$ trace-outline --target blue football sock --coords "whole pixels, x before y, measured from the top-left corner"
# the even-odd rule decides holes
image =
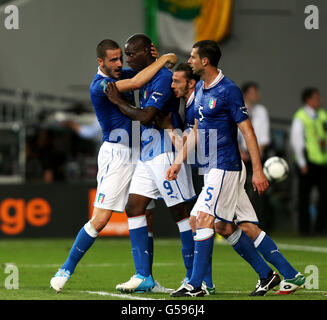
[[[204,281],[209,288],[213,288],[212,272],[212,253],[210,257],[209,256],[209,261],[208,266],[205,273],[203,281]],[[196,232],[193,232],[192,234],[194,239],[196,239]],[[212,247],[214,244],[214,237],[210,238],[212,242]]]
[[[85,226],[83,226],[79,232],[71,249],[69,255],[67,259],[61,268],[67,270],[69,270],[71,274],[73,273],[78,263],[84,255],[89,248],[91,247],[94,242],[96,238],[89,235],[85,230]]]
[[[198,229],[197,232],[197,238],[196,236],[194,255],[193,270],[191,278],[189,282],[194,288],[201,287],[208,265],[213,248],[213,242],[211,238],[215,237],[213,229],[205,228],[203,229]]]
[[[254,242],[255,245],[266,261],[267,261],[277,268],[278,271],[282,274],[285,279],[292,279],[296,276],[298,272],[296,271],[279,251],[276,245],[272,239],[262,231],[258,237]]]
[[[194,253],[194,241],[193,237],[192,232],[190,229],[189,231],[181,232],[180,235],[181,240],[182,244],[182,249],[181,249],[185,267],[186,269],[186,277],[190,279],[192,274],[193,265]]]
[[[152,232],[148,232],[148,249],[150,265],[150,274],[152,275],[153,256],[154,252],[154,245],[153,236]]]
[[[234,241],[236,242],[233,246],[234,250],[245,260],[249,263],[258,274],[261,279],[267,278],[272,271],[266,262],[265,262],[256,249],[253,242],[241,229],[237,229],[231,237],[235,235],[239,236],[238,240]],[[231,240],[229,237],[227,240]]]
[[[207,287],[212,288],[213,288],[212,272],[212,250],[211,252],[211,256],[210,254],[209,259],[206,271],[204,277],[203,281],[206,283]],[[209,239],[209,240],[213,243],[209,245],[213,248],[214,244],[214,236]]]
[[[149,249],[148,245],[149,243],[147,225],[145,215],[136,217],[128,218],[129,230],[130,239],[132,248],[132,252],[136,273],[146,277],[150,276],[150,268]]]
[[[186,278],[190,279],[192,274],[193,265],[194,253],[194,239],[191,227],[189,223],[189,217],[178,222],[177,221],[177,225],[179,229],[182,246],[181,250],[185,268],[186,268]]]

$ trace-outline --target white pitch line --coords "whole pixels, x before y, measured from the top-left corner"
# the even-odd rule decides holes
[[[249,291],[216,291],[216,294],[242,294],[249,293]],[[304,293],[326,293],[326,291],[314,290],[308,290],[302,289],[298,291],[295,292],[299,293],[297,292]],[[269,291],[272,292],[273,294],[273,291]]]
[[[125,294],[117,294],[101,291],[80,291],[81,293],[85,293],[94,294],[102,296],[108,296],[134,300],[166,300],[164,299],[159,299],[142,297]],[[247,294],[251,291],[216,291],[216,294]],[[326,293],[326,291],[316,290],[309,290],[301,289],[301,290],[297,292],[306,293],[316,293],[318,294],[322,293]]]
[[[142,297],[125,294],[116,294],[103,291],[81,291],[79,292],[85,293],[94,294],[102,296],[118,297],[119,298],[135,300],[166,300],[164,299],[159,299]]]
[[[302,245],[291,244],[277,243],[277,247],[284,250],[290,250],[299,251],[312,252],[323,253],[327,253],[327,247],[312,246]],[[226,246],[230,245],[226,242],[220,242],[216,245]]]
[[[96,267],[110,267],[125,266],[129,266],[132,264],[130,263],[100,263],[98,264],[80,264],[79,267],[85,267],[89,268]],[[26,268],[58,268],[62,265],[58,264],[14,264],[19,267]],[[173,261],[172,263],[168,262],[167,263],[163,262],[165,263],[153,263],[154,267],[159,267],[176,266],[181,265]]]
[[[310,252],[327,253],[327,249],[326,247],[308,246],[299,245],[287,244],[278,243],[277,246],[281,249],[286,250],[303,251]]]
[[[289,250],[306,252],[327,253],[327,247],[308,246],[288,244],[278,243],[277,245],[279,249],[285,250]],[[80,264],[79,267],[110,267],[125,266],[129,266],[131,263],[103,263],[101,264]],[[28,268],[58,268],[62,265],[58,264],[15,264],[19,267]],[[154,263],[154,267],[162,267],[175,266],[180,265],[179,263],[161,262],[159,263]],[[214,262],[213,265],[229,265],[242,264],[234,262],[232,263],[225,262]],[[320,263],[324,265],[327,263]]]

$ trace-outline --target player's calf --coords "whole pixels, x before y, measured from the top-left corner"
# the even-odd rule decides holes
[[[68,258],[56,274],[51,278],[50,283],[50,287],[51,287],[58,292],[61,291],[73,273],[78,263],[82,258],[94,242],[98,234],[99,233],[95,230],[90,221],[84,225],[79,232],[71,249]]]
[[[110,219],[112,215],[112,210],[101,209],[99,208],[94,208],[94,209],[92,217],[90,221],[91,225],[95,230],[98,233],[106,226]]]

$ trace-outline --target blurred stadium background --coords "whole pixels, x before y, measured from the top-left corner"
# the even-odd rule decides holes
[[[10,238],[73,238],[92,212],[92,204],[95,193],[97,168],[96,159],[101,137],[86,139],[78,135],[67,123],[92,124],[95,118],[87,89],[97,69],[95,47],[102,39],[111,38],[123,46],[126,39],[132,34],[145,32],[152,37],[160,53],[177,52],[180,63],[188,60],[188,52],[177,39],[172,39],[168,25],[154,11],[171,10],[171,17],[181,17],[190,24],[199,13],[202,1],[100,0],[20,0],[14,1],[0,0],[0,238],[7,243]],[[303,87],[312,86],[319,88],[325,107],[327,99],[327,90],[325,78],[327,49],[326,32],[327,2],[320,0],[246,0],[218,1],[203,1],[219,11],[211,11],[210,17],[220,17],[210,22],[213,32],[197,23],[193,32],[186,35],[198,40],[202,32],[220,42],[223,54],[220,66],[224,72],[239,85],[249,80],[257,82],[260,86],[262,100],[270,115],[272,142],[269,149],[269,155],[279,155],[287,160],[291,168],[289,177],[286,181],[272,186],[269,192],[270,216],[259,215],[269,232],[279,235],[297,234],[297,209],[296,180],[294,172],[292,155],[289,145],[289,133],[292,116],[301,105],[300,94]],[[163,203],[157,200],[154,227],[155,237],[178,237],[177,229]],[[116,215],[101,235],[106,236],[129,236],[125,216]],[[319,30],[307,30],[304,25],[306,5],[318,5],[320,16]],[[13,4],[19,8],[19,30],[7,30],[3,24],[6,17],[5,8]],[[0,251],[0,263],[14,262],[10,254],[3,256]],[[316,193],[312,193],[312,219],[315,219]],[[197,179],[194,183],[198,189],[201,183]]]

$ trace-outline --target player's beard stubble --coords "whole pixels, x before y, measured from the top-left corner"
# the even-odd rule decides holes
[[[121,75],[122,71],[122,67],[112,68],[105,65],[104,64],[103,68],[106,75],[115,79],[119,79]]]

